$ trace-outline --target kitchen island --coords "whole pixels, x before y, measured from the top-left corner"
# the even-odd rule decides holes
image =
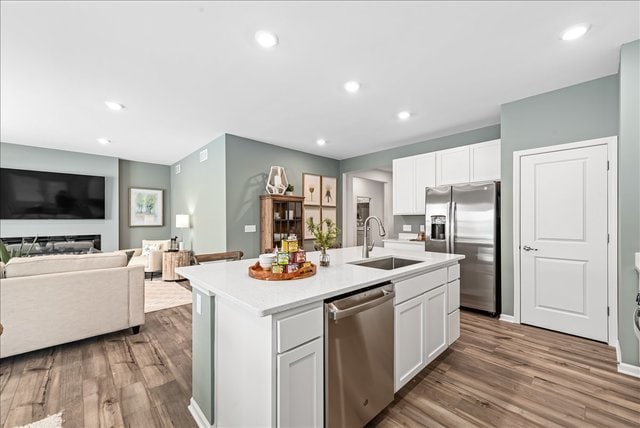
[[[316,275],[306,279],[290,281],[261,281],[249,277],[247,271],[256,259],[178,268],[176,272],[190,280],[193,291],[193,394],[189,408],[199,426],[324,426],[324,300],[386,282],[394,282],[396,290],[396,328],[402,324],[402,339],[396,334],[396,390],[406,383],[457,338],[459,330],[459,268],[458,263],[464,256],[440,253],[419,253],[377,248],[370,253],[370,260],[391,255],[420,261],[414,264],[392,270],[385,270],[351,264],[361,260],[362,247],[329,250],[331,261],[330,267],[319,267]],[[429,325],[407,325],[415,316],[402,317],[420,310],[419,320],[434,320],[435,332],[429,337]],[[320,253],[312,252],[307,256],[314,264],[318,264]],[[442,316],[427,315],[430,303]]]

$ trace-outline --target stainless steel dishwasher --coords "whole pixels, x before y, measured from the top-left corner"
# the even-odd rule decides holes
[[[354,294],[343,296],[325,302],[325,352],[326,356],[325,387],[326,394],[325,407],[327,427],[362,427],[394,400],[394,314],[393,299],[395,295],[393,283],[385,283]]]

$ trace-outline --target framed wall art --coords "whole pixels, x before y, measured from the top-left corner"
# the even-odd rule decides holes
[[[313,234],[307,229],[306,224],[308,218],[312,218],[314,223],[316,224],[320,223],[321,219],[321,211],[320,207],[310,206],[305,206],[304,213],[304,239],[314,239]]]
[[[321,205],[328,207],[336,207],[337,193],[337,181],[336,177],[328,177],[322,176],[321,181],[321,189],[322,187],[321,196]]]
[[[321,198],[321,177],[318,175],[303,173],[303,196],[305,197],[304,204],[307,205],[314,205],[319,206]]]
[[[133,227],[140,226],[144,226],[151,227],[164,225],[163,212],[163,189],[134,188],[130,188],[129,195],[129,226]]]

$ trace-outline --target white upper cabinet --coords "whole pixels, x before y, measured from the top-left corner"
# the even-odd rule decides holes
[[[470,182],[470,146],[464,146],[436,152],[436,186],[464,183]]]
[[[411,214],[415,209],[415,198],[414,194],[415,182],[415,162],[412,156],[408,158],[402,158],[393,160],[393,214]]]
[[[425,214],[425,203],[426,187],[434,187],[436,184],[436,157],[435,153],[428,153],[428,154],[417,156],[415,161],[416,177],[415,192],[416,190],[416,214]]]
[[[393,198],[393,211],[394,215],[415,215],[424,214],[425,206],[425,188],[434,186],[436,169],[435,160],[435,152],[421,155],[397,159],[393,160],[393,185],[394,189]]]
[[[501,180],[501,147],[500,149],[501,139],[490,141],[469,146],[470,150],[470,181],[474,182],[490,180]]]

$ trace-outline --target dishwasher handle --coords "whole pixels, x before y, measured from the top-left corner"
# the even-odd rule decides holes
[[[395,291],[389,290],[381,289],[382,295],[377,298],[358,305],[353,306],[340,309],[336,307],[332,302],[327,305],[328,309],[329,318],[336,321],[340,319],[348,317],[374,307],[382,304],[387,301],[392,300],[395,296]]]

